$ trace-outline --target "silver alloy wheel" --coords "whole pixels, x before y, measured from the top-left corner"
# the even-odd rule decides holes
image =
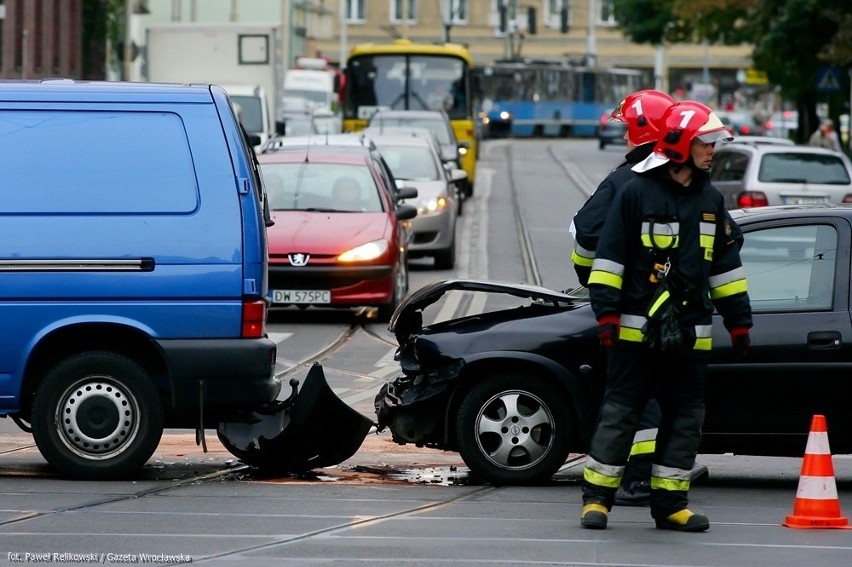
[[[131,392],[121,384],[105,376],[89,376],[70,387],[63,393],[57,406],[56,421],[59,436],[64,445],[80,457],[97,460],[112,458],[121,453],[134,441],[139,431],[139,406]]]
[[[498,393],[489,399],[481,408],[476,417],[476,439],[477,445],[483,456],[498,467],[514,470],[521,470],[533,467],[548,455],[553,445],[555,420],[550,410],[542,400],[529,392],[518,390],[511,390]]]

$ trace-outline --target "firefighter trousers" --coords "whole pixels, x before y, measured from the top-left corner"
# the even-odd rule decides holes
[[[619,344],[609,352],[606,390],[591,443],[583,480],[583,504],[600,503],[610,509],[613,504],[615,492],[621,482],[642,412],[649,397],[655,396],[660,406],[660,417],[651,476],[651,515],[658,520],[687,507],[690,476],[698,449],[704,417],[704,390],[707,362],[701,355],[664,355],[641,346]]]

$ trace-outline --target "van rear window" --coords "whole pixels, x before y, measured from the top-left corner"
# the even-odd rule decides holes
[[[197,210],[199,201],[196,179],[183,122],[177,114],[163,112],[0,110],[0,154],[5,157],[0,183],[0,213],[75,214],[186,214]]]

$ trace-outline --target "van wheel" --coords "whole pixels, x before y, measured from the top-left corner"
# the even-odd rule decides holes
[[[533,376],[513,372],[494,375],[475,385],[461,401],[456,419],[456,440],[460,455],[473,474],[484,480],[496,484],[527,484],[544,482],[550,479],[567,459],[572,435],[572,421],[567,397],[549,384]]]
[[[122,477],[140,468],[154,453],[163,433],[163,408],[157,390],[143,369],[131,359],[111,352],[93,351],[76,355],[62,361],[48,373],[36,392],[32,409],[32,429],[35,442],[45,459],[68,477],[100,480]]]

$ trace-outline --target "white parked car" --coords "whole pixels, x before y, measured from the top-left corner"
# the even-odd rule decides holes
[[[731,142],[717,147],[713,160],[711,179],[715,187],[723,193],[728,209],[776,205],[795,205],[833,203],[852,203],[852,163],[843,153],[821,148],[783,144],[745,143]]]

